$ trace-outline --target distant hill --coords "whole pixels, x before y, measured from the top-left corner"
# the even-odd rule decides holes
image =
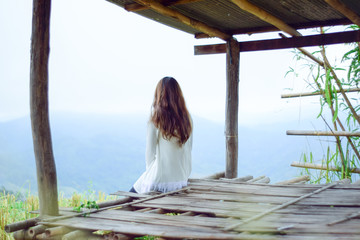
[[[72,114],[59,113],[51,115],[51,125],[54,153],[57,169],[59,190],[71,195],[73,191],[85,191],[91,188],[109,193],[119,190],[128,190],[145,169],[144,158],[147,115],[114,115]],[[267,175],[274,182],[294,177],[298,174],[298,170],[290,167],[290,163],[299,159],[306,142],[305,138],[286,136],[285,131],[292,127],[292,123],[282,124],[252,128],[239,127],[239,176],[248,175],[258,176]],[[27,189],[36,190],[36,174],[29,117],[27,117],[0,123],[0,185],[10,190]],[[201,177],[225,170],[225,148],[224,125],[193,116],[194,124],[193,164],[192,177]]]

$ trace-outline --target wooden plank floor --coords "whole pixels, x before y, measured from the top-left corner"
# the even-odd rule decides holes
[[[192,179],[189,184],[189,189],[182,192],[166,195],[158,198],[148,199],[149,195],[139,195],[119,192],[118,195],[132,196],[133,203],[128,203],[122,208],[110,209],[90,214],[86,217],[75,217],[53,221],[44,221],[43,224],[49,227],[58,226],[65,226],[72,229],[80,229],[88,231],[105,230],[123,234],[128,237],[149,235],[172,239],[312,239],[360,239],[360,186],[348,184],[319,185],[301,184],[285,185],[265,184],[219,180]],[[70,209],[62,209],[63,214],[69,214]],[[98,238],[112,239],[110,235]],[[142,202],[135,203],[137,199],[142,199]]]

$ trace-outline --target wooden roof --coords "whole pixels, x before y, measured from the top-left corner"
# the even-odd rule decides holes
[[[87,234],[87,239],[124,239],[139,236],[149,235],[173,239],[319,239],[360,239],[359,217],[360,213],[360,185],[335,183],[331,184],[294,184],[290,185],[278,184],[266,184],[245,178],[239,178],[235,180],[228,180],[192,179],[188,187],[178,191],[157,195],[143,195],[124,192],[118,192],[117,195],[128,196],[109,206],[92,213],[86,217],[78,216],[69,218],[65,216],[75,213],[70,209],[62,209],[60,213],[66,217],[43,220],[39,223],[49,230],[42,234],[53,238],[60,234],[64,234],[70,231],[77,230],[64,235],[63,239],[70,239],[68,235],[83,236]],[[104,236],[90,234],[97,230],[112,231]],[[63,227],[61,232],[57,227]]]
[[[204,33],[225,39],[231,35],[259,32],[277,31],[285,26],[294,30],[312,27],[340,25],[346,25],[357,21],[360,13],[360,1],[354,0],[343,0],[339,2],[338,0],[161,0],[157,1],[151,0],[106,0],[142,16],[191,34],[195,34],[198,37],[209,36]],[[213,34],[206,33],[209,29],[214,30]],[[220,35],[215,35],[220,31]]]

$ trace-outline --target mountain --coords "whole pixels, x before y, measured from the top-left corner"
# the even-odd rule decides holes
[[[59,191],[69,194],[75,191],[81,192],[92,189],[109,193],[119,190],[128,190],[145,169],[144,157],[145,149],[146,124],[148,119],[146,115],[110,115],[55,113],[50,116],[54,155],[57,169]],[[239,126],[239,176],[250,175],[256,176],[265,175],[271,178],[272,182],[289,179],[299,174],[299,170],[290,167],[291,162],[299,160],[302,151],[308,140],[301,137],[286,136],[285,131],[292,128],[293,123],[282,123],[252,128]],[[17,191],[18,189],[36,191],[36,172],[31,133],[30,118],[25,117],[18,119],[0,123],[0,185],[10,190]],[[191,177],[201,177],[225,170],[225,148],[224,125],[193,116],[194,126],[193,161],[192,173]]]

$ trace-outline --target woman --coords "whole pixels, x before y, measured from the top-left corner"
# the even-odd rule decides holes
[[[146,153],[146,170],[135,183],[130,192],[144,193],[154,191],[167,192],[176,190],[186,186],[188,178],[191,172],[192,129],[192,121],[189,113],[187,109],[183,95],[179,85],[175,79],[171,77],[165,77],[158,82],[156,89],[150,118],[147,128]]]

